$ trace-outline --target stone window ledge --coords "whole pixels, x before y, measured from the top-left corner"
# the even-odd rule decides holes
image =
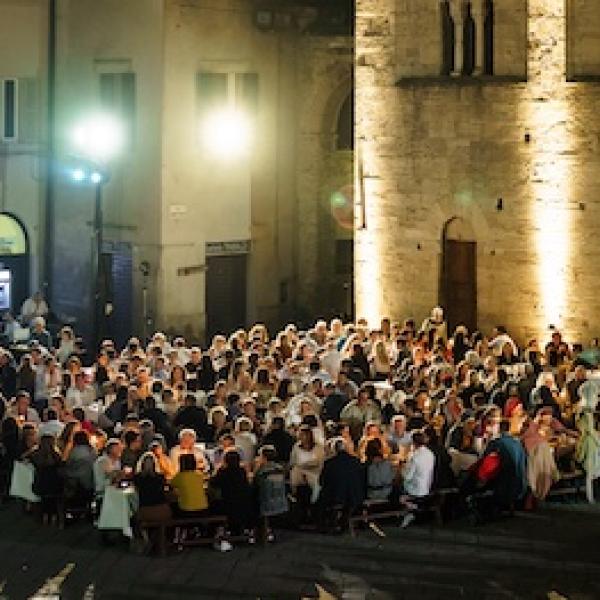
[[[395,84],[399,87],[409,87],[420,86],[424,87],[431,86],[475,86],[498,85],[505,85],[527,83],[526,76],[500,76],[461,76],[457,77],[447,76],[409,77],[400,78]]]

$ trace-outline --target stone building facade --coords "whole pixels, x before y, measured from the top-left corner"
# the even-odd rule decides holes
[[[600,128],[600,3],[593,0],[357,0],[356,29],[356,186],[355,225],[356,313],[374,322],[383,316],[423,318],[437,302],[445,306],[452,326],[462,322],[485,329],[504,323],[521,341],[547,335],[549,326],[561,328],[570,340],[586,342],[600,333],[600,248],[596,242],[600,233],[600,199],[598,195]]]
[[[18,81],[19,116],[0,101],[0,114],[18,120],[18,134],[0,140],[0,210],[18,217],[30,239],[29,291],[45,288],[55,311],[76,318],[78,330],[86,332],[92,303],[94,187],[74,184],[69,175],[79,158],[73,151],[70,133],[75,124],[98,112],[117,114],[126,125],[127,139],[123,153],[110,163],[110,181],[103,186],[104,244],[114,310],[104,333],[123,338],[133,331],[140,335],[150,327],[183,333],[192,339],[260,320],[275,328],[289,320],[351,311],[352,237],[352,165],[351,102],[353,58],[351,3],[343,0],[323,4],[312,0],[107,0],[0,0],[0,81]],[[234,160],[221,160],[203,138],[202,119],[241,102],[251,122],[251,139],[246,153]],[[49,6],[55,4],[55,168],[48,172],[48,122]],[[337,190],[346,190],[345,221],[330,206]],[[347,284],[342,294],[329,281]],[[53,201],[47,204],[49,185]]]

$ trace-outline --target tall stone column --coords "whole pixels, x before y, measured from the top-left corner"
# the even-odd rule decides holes
[[[485,50],[485,28],[486,4],[485,0],[471,0],[471,14],[475,23],[475,62],[473,74],[475,76],[481,76],[484,72]]]
[[[454,77],[458,77],[462,75],[463,67],[463,41],[464,21],[463,0],[451,0],[450,5],[450,13],[453,20],[455,34],[454,57],[454,68],[451,74]]]

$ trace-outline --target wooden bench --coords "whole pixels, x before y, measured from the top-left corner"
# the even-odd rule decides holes
[[[432,492],[432,493],[422,499],[418,499],[416,503],[418,507],[417,513],[430,513],[434,515],[435,520],[438,525],[444,525],[444,511],[450,498],[458,496],[459,492],[458,488],[452,487],[450,488],[441,488]]]
[[[584,472],[576,469],[576,471],[567,473],[560,473],[560,477],[559,481],[555,483],[548,493],[547,498],[570,496],[578,496],[586,494],[586,476]]]
[[[139,527],[143,530],[158,530],[158,538],[157,543],[159,554],[166,557],[167,551],[167,530],[171,528],[187,528],[205,526],[213,526],[226,528],[227,524],[227,517],[219,515],[212,516],[183,518],[175,518],[160,522],[152,521],[138,521]],[[203,537],[179,542],[183,546],[192,546],[209,545],[214,542],[214,537]]]
[[[406,509],[399,507],[393,507],[387,500],[365,500],[358,514],[352,516],[348,519],[349,531],[354,538],[356,534],[355,525],[362,524],[371,527],[373,523],[392,518],[400,518],[406,514]]]
[[[355,536],[355,526],[358,524],[363,524],[372,528],[372,524],[382,520],[404,517],[409,512],[414,512],[417,514],[425,514],[430,513],[434,515],[435,520],[438,525],[444,525],[443,511],[447,504],[449,498],[458,495],[459,489],[454,487],[436,490],[427,496],[415,499],[411,499],[411,504],[414,504],[417,508],[412,510],[402,503],[397,507],[384,500],[366,500],[363,504],[360,513],[349,518],[349,527],[351,535]]]

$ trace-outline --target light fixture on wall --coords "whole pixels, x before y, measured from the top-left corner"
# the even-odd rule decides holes
[[[202,145],[206,153],[217,158],[228,160],[243,157],[249,153],[253,136],[253,130],[251,120],[246,114],[232,107],[219,110],[207,116],[200,124],[200,137]]]

